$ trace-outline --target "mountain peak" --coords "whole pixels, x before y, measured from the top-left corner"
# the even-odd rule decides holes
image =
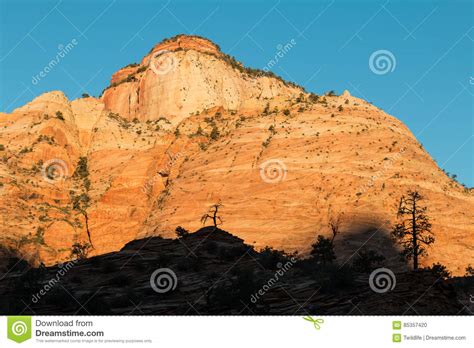
[[[130,64],[113,74],[110,85],[104,91],[101,98],[107,109],[129,120],[137,119],[142,121],[158,119],[166,114],[172,123],[178,123],[191,114],[220,106],[226,110],[264,109],[270,99],[281,101],[289,100],[304,92],[302,88],[267,71],[245,67],[233,57],[221,52],[220,47],[208,39],[198,36],[178,35],[158,43],[143,59],[140,64]]]
[[[220,47],[216,44],[210,40],[206,38],[194,35],[179,34],[173,37],[169,38],[163,40],[152,48],[148,55],[149,56],[161,51],[195,50],[200,52],[216,54],[218,55],[221,54]]]

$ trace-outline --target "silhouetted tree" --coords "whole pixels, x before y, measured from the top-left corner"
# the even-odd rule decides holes
[[[264,267],[268,269],[275,269],[279,267],[278,264],[282,265],[288,262],[293,258],[297,258],[297,253],[287,254],[286,252],[274,249],[272,247],[266,246],[265,248],[261,249],[258,255],[258,260],[260,264]]]
[[[217,203],[213,205],[212,205],[208,212],[202,216],[201,221],[204,225],[209,218],[212,219],[214,227],[216,227],[221,224],[223,223],[223,221],[221,217],[217,215],[218,213],[219,208],[222,207],[222,203]]]
[[[325,264],[332,263],[336,258],[334,250],[334,246],[331,239],[325,237],[321,235],[317,235],[317,242],[312,245],[311,256],[314,261],[318,264]]]
[[[334,241],[336,237],[340,232],[340,228],[342,223],[343,213],[338,213],[334,216],[329,209],[328,216],[328,225],[330,229],[332,234],[331,238],[327,238],[318,234],[316,242],[312,246],[311,255],[313,260],[318,264],[325,264],[332,263],[336,258],[334,250]]]
[[[189,231],[184,228],[180,226],[178,226],[175,231],[178,238],[183,238],[189,235]]]
[[[85,222],[85,226],[89,241],[90,247],[94,247],[91,238],[91,234],[89,228],[87,209],[89,208],[90,203],[90,199],[88,193],[91,184],[89,179],[88,162],[87,157],[80,157],[78,163],[74,172],[73,177],[78,180],[82,180],[81,194],[76,196],[74,191],[70,191],[70,195],[72,200],[73,209],[78,211],[84,216]]]
[[[401,221],[395,225],[392,233],[392,237],[399,241],[403,248],[402,255],[408,260],[413,258],[413,269],[417,271],[418,265],[419,257],[427,254],[425,247],[433,243],[435,239],[431,231],[431,224],[426,213],[427,207],[423,207],[418,203],[424,198],[416,191],[409,191],[406,196],[402,196],[400,200],[397,216]]]
[[[331,244],[335,243],[334,242],[335,237],[340,233],[340,228],[342,223],[343,215],[342,213],[338,213],[335,215],[331,214],[331,212],[328,213],[329,217],[329,221],[328,224],[330,228],[332,233]]]
[[[439,263],[434,264],[428,268],[436,277],[446,279],[450,277],[451,275],[451,274],[445,266]]]

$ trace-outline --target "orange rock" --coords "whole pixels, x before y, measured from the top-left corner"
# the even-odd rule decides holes
[[[317,102],[300,88],[268,75],[245,69],[222,53],[216,45],[204,38],[179,36],[155,46],[139,65],[126,67],[113,75],[112,84],[99,99],[87,98],[70,101],[60,92],[46,93],[10,114],[0,113],[0,134],[4,147],[0,169],[0,216],[2,231],[0,243],[30,253],[36,251],[36,258],[48,264],[68,259],[72,243],[92,243],[91,255],[118,250],[128,241],[149,235],[173,236],[177,225],[193,231],[201,226],[200,219],[212,203],[222,202],[223,227],[258,248],[268,245],[288,251],[307,252],[316,235],[330,233],[327,225],[330,215],[344,213],[342,233],[335,250],[342,261],[347,261],[362,244],[383,251],[394,248],[389,239],[389,230],[395,221],[398,199],[409,189],[416,189],[424,196],[436,240],[422,264],[443,263],[455,274],[462,274],[474,255],[474,197],[472,191],[464,188],[445,175],[401,122],[372,105],[345,92],[340,96],[321,96]],[[164,74],[156,73],[149,67],[154,55],[165,50],[172,68]],[[74,175],[81,157],[87,158],[88,176]],[[85,212],[74,205],[82,194],[89,199]],[[45,162],[54,164],[52,175],[60,174],[53,180],[44,174]]]

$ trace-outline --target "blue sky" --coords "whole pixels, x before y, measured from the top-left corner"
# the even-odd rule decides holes
[[[139,62],[151,47],[163,39],[181,33],[205,36],[219,44],[223,51],[232,55],[249,67],[264,68],[277,52],[279,47],[294,40],[295,44],[272,69],[278,75],[302,85],[309,91],[320,93],[333,89],[339,92],[347,89],[354,95],[368,100],[404,122],[443,169],[458,175],[458,181],[474,187],[474,112],[473,108],[474,86],[473,52],[474,38],[473,1],[331,1],[162,1],[102,0],[90,1],[58,0],[52,1],[0,0],[0,111],[9,112],[48,90],[63,90],[70,99],[79,97],[83,92],[98,96],[109,81],[112,73],[131,62]],[[369,67],[370,56],[378,50],[387,50],[393,55],[387,73],[375,74]],[[33,83],[33,78],[57,55],[61,48],[72,42],[77,43],[44,77]]]

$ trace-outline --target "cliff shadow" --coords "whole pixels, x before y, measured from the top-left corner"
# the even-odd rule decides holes
[[[410,270],[409,264],[400,256],[400,248],[390,236],[390,228],[381,222],[356,223],[353,227],[350,226],[337,237],[335,241],[335,251],[338,263],[342,264],[351,265],[358,256],[361,251],[368,251],[372,250],[385,257],[385,260],[381,263],[395,272],[401,272]]]

